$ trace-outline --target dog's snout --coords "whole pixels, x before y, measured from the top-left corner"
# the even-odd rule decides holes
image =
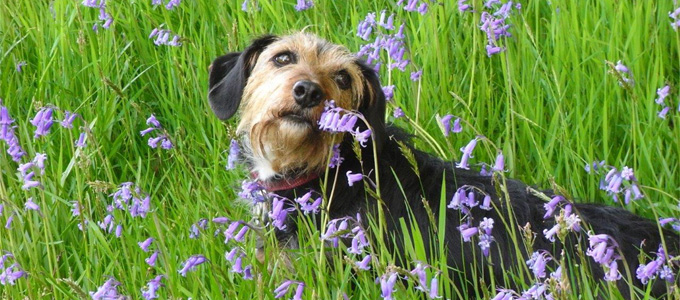
[[[306,80],[302,80],[295,83],[293,87],[293,96],[297,104],[304,108],[308,108],[313,107],[319,104],[324,98],[324,94],[321,88],[318,84],[311,81]]]

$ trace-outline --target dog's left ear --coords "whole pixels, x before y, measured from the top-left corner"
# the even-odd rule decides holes
[[[255,63],[261,52],[269,45],[278,39],[276,36],[266,35],[255,40],[242,52],[229,53],[214,60],[210,67],[209,92],[208,96],[211,108],[218,118],[222,120],[228,119],[235,114],[239,106],[245,86]]]
[[[359,110],[364,116],[372,128],[372,134],[374,138],[377,152],[380,152],[385,141],[386,136],[385,129],[385,121],[386,99],[377,73],[370,67],[361,61],[356,62],[362,73],[364,80],[364,85],[363,98],[360,105]]]

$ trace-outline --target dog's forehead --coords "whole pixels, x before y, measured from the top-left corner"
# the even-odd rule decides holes
[[[304,63],[321,65],[332,68],[334,67],[339,68],[346,67],[355,63],[357,57],[353,54],[344,46],[331,43],[314,35],[305,33],[296,34],[282,37],[270,45],[263,51],[261,59],[267,60],[268,58],[283,52],[290,52],[295,54],[299,62]]]

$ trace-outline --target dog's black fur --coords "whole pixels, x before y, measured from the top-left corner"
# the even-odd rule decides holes
[[[432,234],[431,222],[423,201],[427,202],[437,220],[441,199],[450,200],[458,188],[464,185],[477,187],[492,196],[495,209],[490,210],[472,209],[470,215],[475,221],[487,217],[497,220],[493,230],[494,241],[490,250],[490,259],[496,281],[504,278],[504,270],[510,270],[528,258],[532,251],[542,249],[557,257],[564,251],[572,254],[577,251],[584,253],[589,244],[585,232],[570,235],[565,244],[558,242],[550,243],[541,232],[555,224],[553,218],[545,219],[544,200],[529,192],[526,184],[516,180],[499,181],[507,190],[510,201],[498,196],[498,178],[480,175],[478,171],[456,168],[454,164],[417,150],[409,142],[410,137],[398,128],[384,123],[385,99],[377,74],[362,62],[357,60],[366,81],[365,100],[359,110],[368,119],[373,131],[373,143],[361,149],[361,158],[354,152],[352,136],[347,136],[341,145],[341,156],[345,159],[337,169],[329,169],[331,179],[339,171],[335,190],[330,186],[321,189],[321,180],[315,180],[293,189],[275,192],[291,200],[309,191],[335,191],[329,212],[330,218],[353,216],[358,212],[364,215],[375,215],[378,202],[362,183],[349,186],[345,174],[349,171],[369,174],[371,180],[376,181],[372,147],[376,146],[380,193],[386,214],[388,236],[385,241],[396,253],[403,253],[401,218],[409,226],[418,226],[425,242],[426,252],[430,254],[430,242],[438,237]],[[642,283],[634,275],[639,263],[638,256],[642,251],[653,257],[662,241],[657,223],[640,217],[620,208],[591,204],[573,204],[574,211],[579,214],[586,228],[597,234],[608,234],[617,241],[622,257],[619,267],[624,279],[618,281],[619,289],[626,299],[631,297],[626,281],[628,270],[635,286],[642,287]],[[234,115],[240,101],[240,93],[247,81],[249,72],[247,62],[271,42],[272,37],[268,36],[256,41],[242,53],[232,53],[216,59],[212,66],[210,82],[210,100],[212,108],[222,120]],[[444,231],[449,267],[453,269],[455,283],[471,293],[473,279],[470,271],[473,266],[488,269],[488,260],[481,255],[476,243],[464,243],[457,227],[461,224],[461,212],[446,208],[446,228],[437,228]],[[522,246],[516,247],[512,240],[523,240],[520,228],[528,224],[536,236],[532,249],[527,250]],[[680,240],[674,232],[662,230],[670,254],[679,254]],[[277,238],[283,242],[296,236],[295,215],[289,216],[286,231],[277,231]],[[600,279],[604,277],[603,268],[586,256],[592,276]],[[405,157],[400,144],[412,152],[417,163],[418,175]],[[666,282],[657,279],[651,293],[658,296],[666,293]],[[446,186],[446,196],[440,196],[442,181]],[[515,286],[512,282],[496,282],[501,286]],[[500,223],[501,218],[512,222],[507,227]],[[547,196],[553,196],[552,192],[546,191]],[[395,262],[403,265],[409,262]]]

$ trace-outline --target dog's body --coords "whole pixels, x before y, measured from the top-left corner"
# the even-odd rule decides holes
[[[525,184],[498,176],[482,176],[479,172],[461,168],[415,149],[409,144],[409,137],[398,128],[384,125],[385,101],[377,75],[345,49],[308,34],[299,34],[280,38],[268,36],[257,40],[243,52],[229,54],[216,59],[211,68],[209,100],[214,111],[222,119],[230,118],[239,108],[242,112],[238,130],[245,148],[245,162],[257,179],[282,197],[293,199],[309,191],[326,191],[325,199],[333,199],[327,211],[331,219],[359,214],[376,216],[379,205],[383,205],[388,235],[384,241],[397,253],[404,253],[402,241],[402,219],[409,228],[418,227],[429,253],[430,241],[437,239],[431,232],[444,230],[448,264],[454,271],[454,281],[470,293],[474,273],[489,276],[488,271],[469,272],[473,266],[487,270],[490,261],[496,281],[504,277],[503,271],[515,268],[535,250],[544,249],[559,258],[563,248],[567,254],[585,250],[588,246],[585,230],[569,236],[564,244],[547,240],[541,232],[556,224],[553,218],[544,219],[546,202],[530,191]],[[617,243],[627,268],[620,267],[622,274],[631,273],[634,278],[640,252],[653,254],[662,242],[659,228],[654,222],[640,218],[622,209],[588,204],[573,204],[573,209],[592,232],[611,236]],[[324,110],[324,100],[332,100],[341,108],[362,113],[370,127],[358,122],[359,132],[371,128],[372,140],[356,154],[352,136],[321,131],[316,124]],[[438,221],[441,199],[449,202],[459,187],[469,186],[478,194],[491,196],[493,209],[446,210],[446,228],[432,228],[431,216]],[[476,243],[464,242],[459,227],[464,221],[481,220],[485,217],[496,220],[488,259],[481,254]],[[294,245],[296,238],[295,211],[287,219],[285,229],[277,231],[277,236],[285,245]],[[379,194],[371,184],[349,184],[347,172],[362,173],[379,188]],[[530,250],[516,245],[515,241],[523,241],[523,226],[537,233]],[[665,243],[670,253],[677,253],[680,242],[676,234],[664,231]],[[344,160],[335,168],[327,168],[334,144],[340,144],[340,155]],[[590,269],[595,277],[604,278],[603,268],[590,260]],[[656,280],[654,294],[663,294],[666,290],[664,281]],[[620,290],[624,296],[630,297],[626,282],[619,280]],[[412,153],[418,168],[415,172],[405,153]],[[324,175],[332,179],[322,188]],[[496,282],[501,286],[510,286],[512,282]],[[641,286],[640,280],[634,279],[636,286]],[[443,183],[446,195],[441,196]]]

